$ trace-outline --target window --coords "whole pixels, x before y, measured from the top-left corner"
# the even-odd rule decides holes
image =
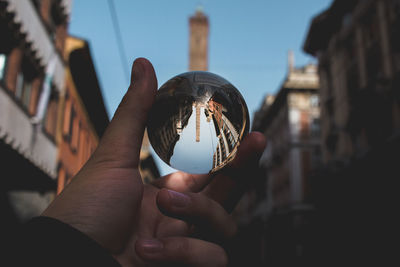
[[[58,181],[57,190],[57,194],[60,194],[63,189],[64,189],[66,178],[66,171],[62,163],[59,163],[58,172]]]
[[[310,103],[311,107],[319,107],[319,96],[317,95],[313,95],[311,96],[310,97]]]
[[[75,117],[74,121],[71,123],[73,123],[73,127],[71,139],[71,146],[73,151],[76,152],[77,152],[79,145],[79,140],[81,125],[80,120],[79,122],[78,117]]]
[[[319,138],[321,134],[320,122],[320,118],[316,117],[314,117],[313,119],[312,117],[310,128],[311,132],[311,136]]]
[[[0,54],[0,80],[4,80],[3,79],[5,75],[5,71],[6,67],[7,56],[4,54]]]
[[[63,130],[63,134],[66,139],[70,144],[73,151],[73,152],[77,152],[79,141],[80,130],[81,126],[77,115],[76,108],[75,108],[71,98],[67,95],[66,100],[64,114]]]
[[[310,121],[309,114],[306,112],[300,112],[300,122],[299,120],[300,126],[300,137],[303,138],[307,138],[309,137],[310,127]]]
[[[45,120],[45,131],[53,137],[55,137],[56,131],[57,120],[58,102],[58,95],[54,89],[52,89],[52,91],[48,104]]]
[[[30,81],[26,81],[23,86],[22,94],[21,99],[24,107],[29,108],[29,106],[32,90],[32,82]]]
[[[27,57],[24,57],[22,61],[20,70],[17,75],[16,80],[15,97],[20,101],[24,108],[28,110],[30,109],[31,103],[32,88],[34,80],[39,78],[39,73],[35,67]]]
[[[69,133],[70,123],[71,111],[72,103],[68,93],[68,88],[65,97],[64,113],[63,120],[63,136],[67,138]]]
[[[79,144],[79,157],[81,166],[83,166],[87,159],[86,152],[86,148],[88,144],[88,142],[86,142],[87,136],[87,132],[86,128],[82,125],[80,125],[81,131],[80,129]]]
[[[75,109],[72,105],[71,108],[69,122],[68,135],[71,139],[73,134],[74,123],[76,115]]]
[[[32,88],[32,80],[27,79],[23,72],[21,72],[17,74],[17,79],[15,95],[16,95],[17,99],[19,99],[25,108],[29,108],[31,94]]]
[[[30,95],[30,99],[28,109],[28,111],[30,115],[34,115],[37,111],[38,105],[39,100],[42,86],[42,82],[43,78],[42,77],[38,77],[33,81]]]
[[[22,95],[22,92],[24,80],[23,73],[19,72],[17,75],[16,83],[16,87],[15,94],[18,99],[20,99]]]

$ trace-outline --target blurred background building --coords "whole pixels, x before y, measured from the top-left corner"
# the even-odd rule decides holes
[[[3,213],[1,225],[1,229],[7,231],[14,226],[40,213],[50,202],[53,198],[57,182],[57,148],[56,135],[59,99],[64,89],[65,64],[62,56],[70,11],[70,1],[17,1],[0,1],[0,34],[2,39],[0,47],[0,120],[1,194],[1,205]]]
[[[68,27],[71,8],[71,0],[44,0],[38,1],[0,0],[0,9],[0,93],[0,205],[2,213],[1,234],[12,233],[13,228],[39,214],[47,207],[57,193],[61,192],[94,151],[109,121],[88,43],[84,39],[68,36]],[[148,142],[145,138],[141,156],[140,169],[144,182],[148,182],[160,176],[148,146]]]
[[[379,266],[388,258],[381,255],[392,253],[390,243],[396,244],[393,233],[398,200],[395,183],[400,175],[398,160],[400,156],[400,0],[334,0],[330,7],[312,20],[304,43],[304,50],[318,60],[318,65],[295,66],[293,53],[289,54],[288,72],[276,94],[266,96],[254,116],[251,129],[262,132],[269,140],[260,162],[260,171],[253,174],[259,177],[241,201],[234,214],[239,224],[239,235],[228,245],[232,266],[291,266],[360,265],[361,261],[379,255]],[[1,233],[5,235],[17,225],[40,213],[67,184],[95,149],[108,121],[89,45],[85,40],[68,35],[68,25],[71,9],[71,0],[0,0],[0,180]],[[189,19],[189,70],[208,70],[208,48],[209,20],[202,10],[198,9]],[[146,134],[142,146],[140,168],[144,182],[149,182],[160,175],[150,152]],[[163,150],[168,151],[168,145],[186,122],[180,117],[174,119],[174,135],[163,131]],[[191,114],[191,110],[185,110],[184,114]]]
[[[400,69],[400,1],[390,0],[364,1],[345,1],[335,0],[328,9],[315,17],[312,21],[304,43],[304,50],[318,58],[318,67],[311,65],[296,69],[289,59],[289,73],[277,95],[267,95],[259,110],[254,114],[253,129],[263,132],[269,143],[260,161],[262,177],[246,195],[236,211],[241,230],[231,249],[235,266],[242,266],[250,261],[253,266],[294,266],[359,265],[375,259],[381,264],[393,258],[392,235],[397,227],[393,224],[398,199],[394,183],[400,175],[400,169],[398,164],[400,143],[399,129],[400,107],[399,89]]]
[[[309,176],[312,170],[320,164],[320,120],[319,97],[319,78],[317,72],[317,66],[310,64],[299,68],[294,66],[294,54],[289,51],[288,73],[276,95],[267,95],[258,110],[254,115],[252,130],[262,132],[268,140],[268,145],[260,160],[261,172],[258,181],[244,197],[234,214],[238,221],[241,229],[237,242],[246,244],[245,252],[246,256],[237,256],[237,266],[242,266],[249,259],[253,259],[252,266],[260,266],[264,263],[273,264],[279,263],[287,267],[291,258],[287,255],[300,253],[305,247],[307,231],[306,227],[310,227],[309,222],[314,210],[314,206],[310,201],[310,185]],[[234,255],[240,255],[238,251]]]
[[[269,145],[263,155],[261,163],[268,174],[268,187],[269,204],[272,209],[280,208],[293,207],[306,201],[309,188],[307,177],[311,169],[318,165],[320,156],[319,150],[320,122],[319,99],[319,81],[316,65],[309,65],[296,69],[290,61],[288,76],[272,101],[268,94],[260,109],[254,116],[252,130],[264,133],[268,140]]]
[[[400,32],[398,19],[399,5],[398,1],[335,1],[330,8],[315,18],[312,23],[304,47],[306,52],[318,57],[321,80],[322,136],[322,149],[325,162],[338,161],[346,161],[363,154],[374,146],[383,143],[400,128],[399,107],[399,100],[400,42]]]
[[[94,151],[109,122],[107,112],[105,108],[101,91],[92,59],[88,43],[84,40],[72,36],[68,36],[65,43],[64,59],[66,63],[65,78],[65,89],[60,100],[60,116],[57,130],[58,152],[58,184],[57,191],[59,194],[71,180],[74,175],[78,172]]]
[[[318,224],[316,228],[316,253],[322,258],[332,258],[335,263],[345,258],[354,263],[371,262],[372,258],[384,265],[383,262],[392,260],[394,256],[391,245],[393,233],[397,227],[393,223],[399,199],[395,190],[395,182],[400,175],[398,160],[400,156],[400,108],[400,82],[400,0],[350,1],[336,1],[328,9],[314,18],[308,32],[304,46],[304,50],[318,58],[321,83],[321,146],[324,164],[312,177],[313,199],[318,211]]]

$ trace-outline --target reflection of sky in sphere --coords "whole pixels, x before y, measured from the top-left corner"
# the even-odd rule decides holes
[[[207,173],[212,169],[213,159],[213,155],[216,149],[218,143],[218,139],[214,128],[213,121],[207,122],[207,118],[204,113],[204,108],[201,108],[200,115],[200,142],[196,142],[196,108],[193,106],[193,113],[189,119],[188,124],[182,131],[180,138],[175,147],[170,162],[172,167],[191,173]]]

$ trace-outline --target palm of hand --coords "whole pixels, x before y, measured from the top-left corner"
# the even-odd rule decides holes
[[[138,239],[158,239],[174,237],[175,238],[190,236],[193,232],[195,221],[190,215],[186,217],[178,214],[166,211],[170,209],[168,199],[165,198],[168,194],[165,189],[181,192],[192,193],[198,193],[198,198],[205,200],[207,197],[207,185],[212,177],[209,175],[191,175],[184,173],[178,172],[166,176],[158,180],[153,184],[147,184],[143,186],[143,194],[139,213],[132,222],[132,232],[122,251],[114,255],[117,260],[124,266],[136,266],[147,265],[135,250],[135,245]],[[178,250],[188,249],[184,247],[188,243],[177,243]],[[159,210],[165,206],[164,213]]]

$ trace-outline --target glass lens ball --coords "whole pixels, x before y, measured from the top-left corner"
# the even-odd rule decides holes
[[[247,106],[241,94],[233,85],[223,78],[213,73],[201,71],[193,71],[181,74],[174,77],[161,86],[156,95],[155,101],[149,115],[147,128],[149,140],[154,150],[163,161],[175,169],[194,174],[209,173],[216,171],[224,167],[235,157],[239,144],[249,130],[249,118]]]

